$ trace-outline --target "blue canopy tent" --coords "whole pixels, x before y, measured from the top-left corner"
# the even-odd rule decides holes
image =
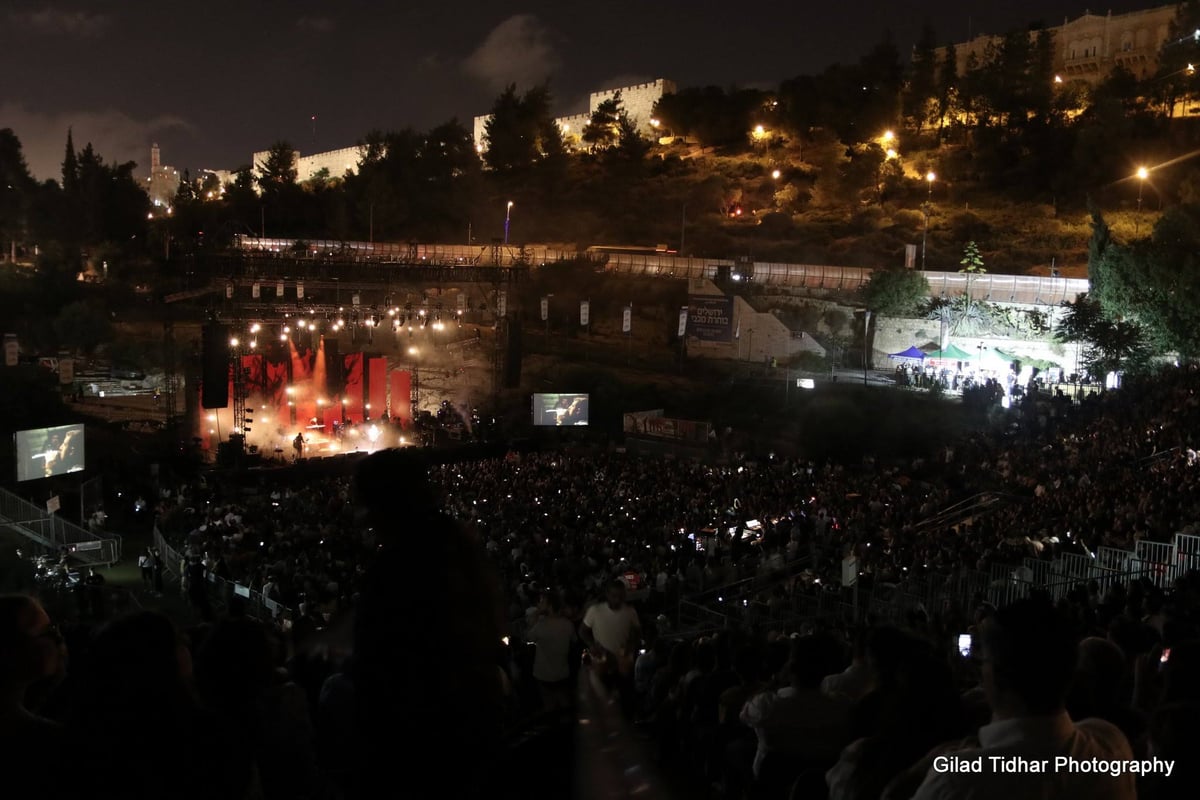
[[[927,354],[915,346],[910,346],[909,348],[901,352],[887,355],[889,360],[906,361],[923,362]]]

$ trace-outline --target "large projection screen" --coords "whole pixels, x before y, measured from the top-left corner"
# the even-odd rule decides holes
[[[576,393],[546,393],[533,395],[532,404],[533,425],[538,426],[588,426],[588,395]]]
[[[84,425],[79,424],[19,431],[14,434],[15,448],[17,461],[16,472],[18,481],[34,480],[84,470]]]

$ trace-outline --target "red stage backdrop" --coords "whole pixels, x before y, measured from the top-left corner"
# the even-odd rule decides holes
[[[391,381],[391,400],[390,411],[392,419],[401,423],[405,429],[412,427],[411,388],[411,373],[406,370],[393,370],[390,377]]]
[[[292,379],[294,384],[300,386],[304,390],[297,393],[295,401],[296,417],[300,429],[306,428],[312,418],[317,416],[316,392],[324,391],[324,387],[311,387],[313,353],[310,349],[298,354],[293,348],[293,360]]]
[[[275,420],[279,420],[284,427],[290,426],[291,416],[290,409],[287,404],[289,398],[286,393],[288,382],[288,364],[285,360],[280,362],[267,362],[265,368],[266,389],[264,395],[266,402],[273,410],[272,414]]]
[[[345,385],[343,397],[349,400],[346,406],[346,416],[348,420],[352,420],[357,423],[363,420],[364,387],[363,382],[363,353],[358,353],[345,354],[343,362]]]
[[[324,416],[323,420],[325,433],[331,433],[335,422],[340,422],[341,414],[340,406],[326,406],[324,409]]]
[[[401,423],[401,425],[407,428],[413,427],[413,374],[406,369],[391,369],[391,419]]]
[[[266,359],[260,354],[246,354],[241,359],[245,380],[247,396],[262,395],[265,381],[264,363]]]
[[[387,406],[387,366],[386,357],[369,358],[369,370],[368,383],[369,395],[367,401],[371,407],[371,416],[376,419],[382,416]]]

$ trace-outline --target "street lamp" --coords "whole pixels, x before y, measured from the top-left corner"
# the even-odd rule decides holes
[[[511,214],[511,210],[514,204],[511,200],[507,202],[504,229],[504,244],[507,245],[509,241],[509,231]]]
[[[934,171],[929,171],[925,176],[928,186],[927,197],[927,201],[924,208],[924,227],[922,241],[922,251],[921,256],[922,270],[925,270],[926,264],[926,250],[928,229],[929,215],[933,182],[937,179]]]
[[[1143,200],[1144,185],[1148,175],[1148,169],[1143,166],[1137,169],[1136,175],[1139,180],[1139,189],[1137,201],[1137,215],[1135,218],[1135,236],[1137,235],[1140,222]]]

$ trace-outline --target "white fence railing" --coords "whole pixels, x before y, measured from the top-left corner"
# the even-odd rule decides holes
[[[115,534],[102,536],[74,524],[6,490],[0,489],[0,525],[13,530],[43,546],[57,551],[65,546],[76,561],[88,566],[112,565],[121,560],[121,537]]]

